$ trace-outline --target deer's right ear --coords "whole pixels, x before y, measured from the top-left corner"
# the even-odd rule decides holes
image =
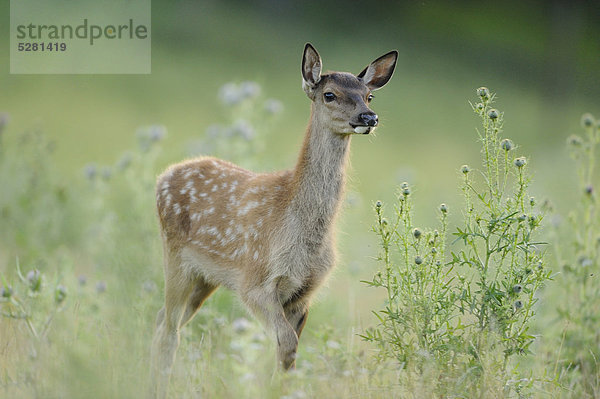
[[[303,55],[302,64],[303,89],[312,100],[313,94],[314,89],[319,82],[321,78],[322,63],[319,55],[315,48],[308,42],[305,46]]]

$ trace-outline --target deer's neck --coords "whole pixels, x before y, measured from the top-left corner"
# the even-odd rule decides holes
[[[325,128],[319,113],[314,111],[314,103],[310,121],[299,158],[294,173],[290,210],[301,230],[313,239],[319,241],[331,228],[342,198],[345,181],[345,171],[348,158],[350,140],[349,136],[336,134]]]

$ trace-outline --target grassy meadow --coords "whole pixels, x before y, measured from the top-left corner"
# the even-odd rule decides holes
[[[399,49],[399,61],[390,84],[376,93],[372,106],[382,122],[374,135],[353,137],[346,201],[337,223],[339,264],[314,301],[300,343],[296,372],[284,374],[275,371],[275,342],[227,289],[218,289],[184,330],[171,382],[172,398],[350,398],[505,397],[600,398],[600,285],[599,140],[600,26],[593,24],[596,6],[525,2],[488,6],[474,2],[383,5],[374,2],[370,22],[336,2],[319,8],[265,0],[256,3],[211,1],[153,4],[151,75],[9,75],[7,36],[0,41],[0,211],[0,398],[135,398],[147,395],[149,355],[156,314],[163,302],[162,252],[154,201],[155,178],[169,164],[198,155],[214,155],[259,172],[293,167],[310,113],[310,102],[301,88],[300,61],[305,41],[315,44],[326,69],[359,72],[370,61],[392,49]],[[530,257],[529,237],[515,229],[513,253],[525,254],[522,273],[531,274],[530,266],[542,261],[547,278],[534,289],[519,280],[471,302],[470,312],[496,300],[499,311],[510,313],[506,334],[527,309],[526,329],[509,357],[499,344],[504,333],[491,315],[485,336],[455,328],[457,305],[469,298],[448,296],[443,306],[431,305],[441,320],[439,330],[423,330],[440,343],[434,350],[418,339],[412,327],[393,339],[364,340],[377,327],[386,332],[381,313],[398,297],[373,282],[378,272],[406,265],[394,257],[382,263],[384,227],[376,204],[379,199],[389,218],[402,197],[402,182],[410,184],[411,226],[397,236],[413,242],[410,252],[423,250],[416,226],[428,237],[442,214],[448,229],[443,242],[435,241],[436,252],[444,245],[442,267],[456,263],[463,276],[477,275],[451,257],[480,232],[468,219],[462,165],[468,165],[477,191],[487,188],[482,119],[497,129],[498,141],[510,137],[509,188],[526,204],[521,212],[508,203],[506,231],[517,228],[522,212],[534,235]],[[518,191],[519,170],[511,165],[516,157],[526,157],[527,198]],[[472,109],[481,99],[476,88],[489,86],[495,102],[478,115]],[[477,220],[491,221],[509,194],[498,193],[497,207]],[[429,274],[420,298],[443,281]],[[495,125],[488,113],[492,106],[500,110],[504,124]],[[473,227],[472,235],[453,235],[463,224]],[[466,337],[460,349],[449,332]],[[0,13],[8,21],[9,7],[2,3]],[[411,292],[409,280],[395,292]]]

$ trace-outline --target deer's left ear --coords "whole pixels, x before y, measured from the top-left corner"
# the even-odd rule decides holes
[[[398,56],[398,52],[394,50],[378,58],[366,67],[362,72],[357,75],[357,77],[362,79],[367,87],[372,90],[376,90],[384,86],[391,78],[393,74]]]

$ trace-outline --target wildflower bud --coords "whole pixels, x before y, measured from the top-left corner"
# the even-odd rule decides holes
[[[523,305],[522,301],[518,300],[516,301],[515,301],[513,305],[515,310],[520,310],[523,306]]]
[[[448,208],[446,204],[445,203],[441,203],[443,204],[440,204],[439,209],[443,214],[446,214],[448,210]]]
[[[382,202],[379,200],[378,200],[375,205],[376,209],[380,209],[382,206]]]
[[[543,263],[541,260],[537,262],[537,266],[538,270],[543,270]]]
[[[413,228],[413,236],[417,239],[419,239],[421,237],[422,233],[420,229],[419,228],[415,228],[414,230]]]
[[[523,221],[527,220],[527,216],[526,214],[522,214],[518,216],[518,221],[522,222]]]
[[[436,254],[437,252],[437,250],[434,246],[431,250],[432,255],[433,254]]]
[[[96,285],[96,290],[98,294],[104,293],[106,291],[107,287],[106,283],[103,281],[98,281]]]
[[[477,95],[483,99],[486,100],[490,98],[490,93],[488,88],[486,87],[481,87],[477,89]]]
[[[514,160],[514,165],[519,168],[521,168],[526,165],[526,158],[524,157],[519,157]]]
[[[590,196],[592,195],[594,190],[593,191],[593,187],[590,183],[590,185],[587,185],[584,190],[586,195]]]
[[[464,174],[468,174],[470,171],[470,169],[468,165],[465,165],[461,166],[461,172]]]
[[[436,266],[440,266],[441,265],[441,261],[439,260],[438,259],[435,263]]]
[[[388,223],[387,219],[386,218],[382,218],[382,219],[381,223],[383,227],[387,227]]]
[[[517,294],[521,293],[522,289],[523,289],[522,285],[518,284],[517,283],[514,287],[513,285],[513,289],[512,289],[515,294]]]
[[[512,141],[509,139],[507,138],[502,140],[500,145],[503,150],[508,152],[508,151],[512,150],[514,146]]]
[[[417,255],[414,260],[415,264],[419,265],[422,264],[423,260],[422,257]]]
[[[13,292],[13,290],[11,286],[9,284],[8,286],[4,286],[0,291],[2,297],[5,298],[9,298],[12,296]]]
[[[438,237],[439,235],[439,233],[437,229],[436,228],[433,232],[434,237]]]
[[[531,207],[535,206],[536,203],[535,198],[536,197],[531,196],[529,200],[530,206],[533,206]]]
[[[582,115],[581,120],[581,125],[585,128],[591,128],[595,123],[595,121],[593,115],[589,113],[585,113],[587,114]]]
[[[484,104],[482,103],[477,103],[476,106],[475,105],[477,111],[480,112],[484,110]]]
[[[572,135],[567,138],[567,144],[574,147],[578,147],[582,145],[583,143],[583,141],[581,137],[577,135]]]
[[[56,288],[54,298],[56,303],[58,304],[62,303],[65,299],[67,295],[67,290],[65,286],[59,284]]]
[[[405,197],[406,196],[410,195],[410,191],[411,192],[409,187],[408,186],[402,189],[402,193]]]
[[[42,277],[40,271],[36,269],[28,272],[27,276],[27,280],[29,283],[29,287],[32,292],[38,292],[41,290],[42,282]]]
[[[495,121],[499,116],[499,112],[495,109],[490,109],[488,112],[488,117],[493,121]]]

